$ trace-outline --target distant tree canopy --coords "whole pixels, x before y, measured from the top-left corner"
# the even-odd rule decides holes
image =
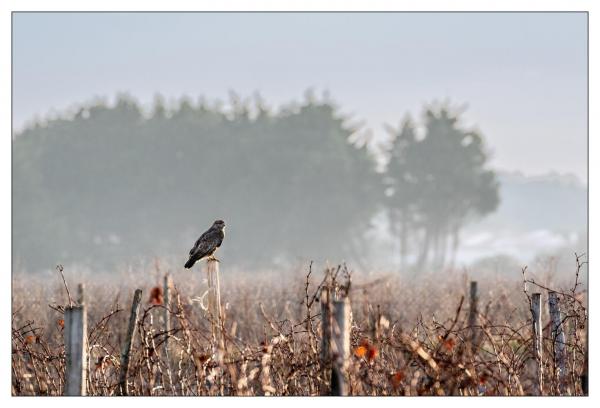
[[[389,129],[394,137],[386,174],[387,194],[386,200],[393,234],[399,237],[400,245],[400,256],[402,267],[406,267],[407,254],[419,252],[414,265],[418,271],[426,265],[441,268],[447,263],[446,256],[449,251],[452,256],[451,265],[459,245],[459,231],[466,223],[496,210],[499,203],[498,184],[494,172],[485,168],[487,159],[481,135],[475,131],[466,130],[460,127],[458,114],[451,114],[447,105],[428,108],[424,116],[425,132],[423,138],[417,138],[414,125],[410,119],[406,119],[399,130]]]
[[[28,128],[13,138],[13,244],[15,260],[28,269],[50,268],[57,263],[79,262],[102,268],[154,256],[171,256],[183,266],[189,249],[198,236],[218,218],[227,221],[225,244],[218,255],[231,264],[252,268],[299,259],[363,261],[369,249],[366,233],[375,214],[386,209],[393,232],[401,241],[401,259],[417,252],[415,266],[444,265],[449,236],[453,239],[450,252],[456,252],[460,229],[467,221],[493,211],[498,204],[498,188],[493,171],[487,170],[482,138],[477,132],[464,130],[446,108],[426,110],[424,137],[419,138],[410,119],[398,130],[391,129],[394,137],[386,173],[377,172],[374,158],[364,144],[360,147],[351,142],[357,133],[328,101],[318,101],[308,94],[305,102],[270,112],[259,97],[252,106],[232,93],[230,111],[202,100],[195,104],[184,98],[173,108],[168,108],[159,96],[149,116],[130,98],[122,95],[113,106],[98,102],[81,108],[73,117],[55,119]]]
[[[251,116],[249,106],[232,95],[232,112],[201,102],[195,106],[184,98],[177,108],[169,110],[158,97],[150,117],[144,117],[139,106],[128,97],[120,97],[113,107],[100,103],[85,107],[73,118],[52,120],[45,124],[31,127],[13,139],[13,241],[15,258],[29,268],[48,268],[59,262],[79,261],[109,267],[112,261],[126,261],[137,257],[179,254],[183,265],[187,251],[199,234],[219,217],[227,221],[226,240],[221,253],[229,262],[247,266],[267,265],[277,259],[326,258],[336,262],[342,259],[360,259],[365,255],[364,234],[382,196],[380,177],[375,171],[375,162],[365,147],[358,148],[347,141],[353,132],[329,103],[309,100],[295,108],[283,109],[276,114],[270,112],[259,103]]]

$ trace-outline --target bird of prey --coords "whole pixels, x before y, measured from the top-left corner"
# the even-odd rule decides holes
[[[223,240],[225,224],[223,220],[216,220],[210,228],[200,236],[189,253],[189,259],[185,264],[185,268],[191,268],[195,263],[203,258],[208,257],[208,259],[217,260],[213,255],[220,246]]]

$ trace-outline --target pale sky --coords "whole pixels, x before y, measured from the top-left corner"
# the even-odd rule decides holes
[[[364,122],[377,138],[385,137],[384,122],[397,126],[407,111],[419,119],[424,103],[447,98],[458,104],[469,104],[464,118],[482,131],[493,154],[491,165],[500,170],[518,170],[531,175],[553,171],[576,174],[583,182],[587,177],[587,15],[583,13],[367,13],[276,13],[104,14],[13,13],[13,121],[16,131],[35,115],[43,117],[53,109],[60,111],[99,96],[111,100],[117,92],[127,92],[147,105],[157,92],[169,99],[189,95],[194,101],[201,95],[226,100],[230,89],[246,97],[258,90],[271,106],[302,99],[305,89],[313,87],[318,95],[326,89],[345,112]]]

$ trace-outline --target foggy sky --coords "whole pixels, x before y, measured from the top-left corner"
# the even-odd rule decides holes
[[[587,177],[587,15],[583,13],[494,13],[409,13],[263,14],[257,13],[133,14],[17,13],[13,15],[13,122],[16,132],[35,115],[44,116],[53,108],[61,110],[96,96],[112,97],[118,92],[128,92],[148,105],[157,91],[169,99],[189,95],[194,101],[199,95],[226,100],[229,88],[247,97],[258,90],[271,106],[301,98],[307,87],[329,91],[345,112],[365,121],[377,138],[384,138],[383,122],[396,126],[408,110],[418,119],[424,103],[446,97],[459,104],[469,103],[465,118],[479,126],[492,150],[494,168],[537,174],[554,171],[575,173],[583,182]]]

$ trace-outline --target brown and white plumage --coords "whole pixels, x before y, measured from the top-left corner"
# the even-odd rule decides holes
[[[210,228],[200,236],[189,253],[189,258],[184,267],[190,269],[194,264],[196,262],[206,257],[214,258],[213,254],[220,246],[223,240],[225,224],[223,220],[216,220]]]

